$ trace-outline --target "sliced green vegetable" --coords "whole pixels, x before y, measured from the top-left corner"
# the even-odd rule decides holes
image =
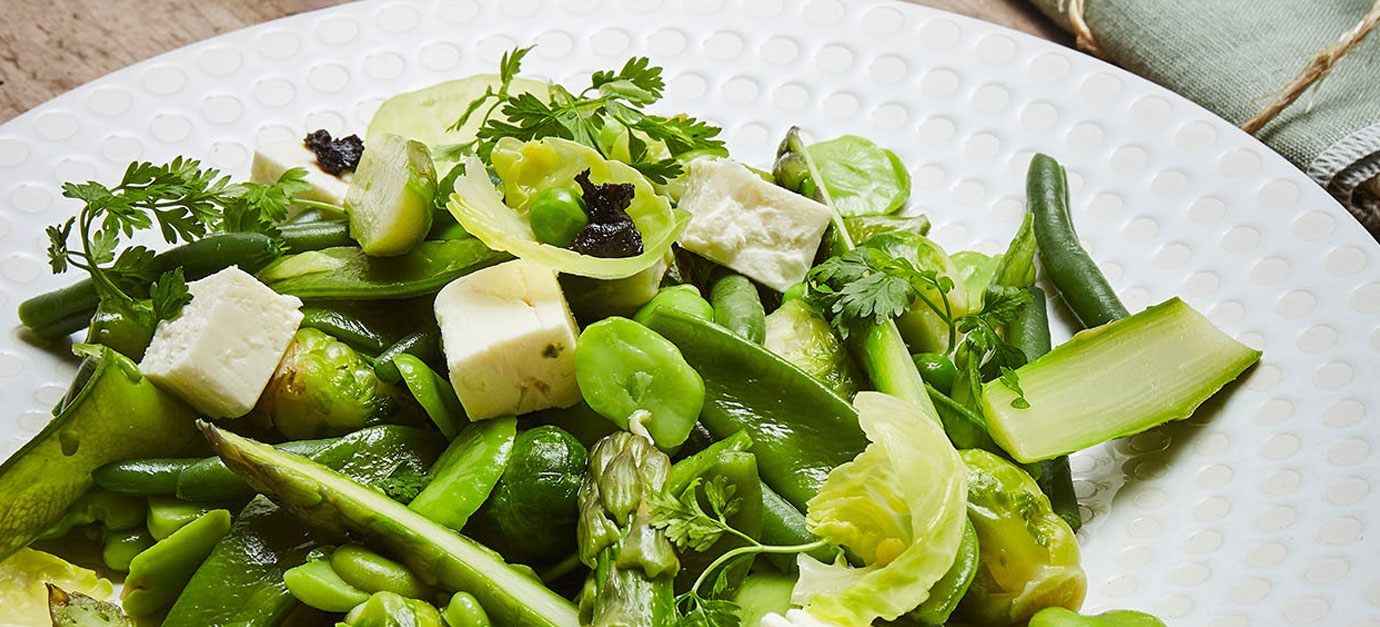
[[[733,273],[729,273],[715,281],[710,291],[710,301],[713,307],[715,323],[756,344],[762,344],[765,338],[765,312],[755,284],[745,276]]]
[[[476,239],[425,241],[409,254],[386,258],[367,256],[361,249],[354,247],[338,247],[286,256],[260,272],[259,278],[276,291],[297,296],[305,300],[341,299],[346,300],[394,300],[434,294],[451,281],[466,274],[511,259],[510,255],[492,250]]]
[[[1060,607],[1051,607],[1039,611],[1031,619],[1027,627],[1165,627],[1165,623],[1152,615],[1141,612],[1128,610],[1113,610],[1090,616],[1083,616],[1074,611]]]
[[[625,318],[613,317],[588,326],[580,335],[575,352],[575,370],[581,393],[588,406],[624,429],[639,416],[655,441],[664,449],[671,450],[683,443],[700,414],[705,395],[705,386],[700,376],[686,361],[674,344],[643,325]]]
[[[112,461],[145,457],[193,454],[202,448],[190,426],[196,412],[173,396],[158,389],[140,374],[134,362],[104,347],[90,347],[65,401],[59,407],[54,418],[43,430],[0,465],[0,498],[6,504],[0,518],[0,559],[4,559],[39,536],[58,519],[94,484],[90,472]]]
[[[796,582],[796,576],[768,571],[751,573],[741,584],[733,601],[738,607],[737,614],[740,624],[746,626],[760,625],[763,617],[771,613],[783,615],[791,608],[791,595]]]
[[[121,611],[118,605],[101,600],[76,592],[70,593],[51,583],[47,583],[49,612],[52,627],[135,627],[135,623]]]
[[[830,140],[810,144],[806,149],[818,167],[820,177],[839,213],[845,217],[867,215],[891,214],[903,206],[910,193],[910,175],[898,157],[891,151],[881,148],[868,139],[853,135],[846,135]]]
[[[490,247],[541,263],[564,273],[607,279],[628,277],[652,265],[665,254],[688,222],[689,214],[673,209],[665,197],[658,195],[646,178],[626,164],[604,159],[591,148],[559,138],[550,137],[524,144],[508,138],[501,140],[492,155],[495,170],[506,186],[501,196],[487,176],[483,163],[473,156],[467,163],[466,172],[457,179],[448,209],[467,230]],[[536,241],[527,218],[530,206],[536,195],[546,188],[571,186],[575,176],[588,169],[593,183],[632,183],[635,187],[633,199],[627,211],[642,236],[643,252],[633,257],[613,258],[594,257]]]
[[[937,418],[911,402],[877,392],[862,392],[854,399],[859,422],[871,443],[863,453],[832,471],[818,495],[810,500],[808,514],[813,532],[849,549],[865,565],[856,569],[838,561],[832,566],[802,555],[799,559],[801,574],[792,597],[812,614],[848,626],[868,626],[877,618],[892,620],[916,608],[928,598],[931,587],[949,571],[963,539],[965,523],[964,498],[968,487],[962,460],[941,429]]]
[[[432,520],[459,532],[490,495],[504,473],[513,450],[516,433],[516,418],[502,417],[470,424],[449,445],[430,471],[431,481],[409,504],[409,508]]]
[[[481,74],[461,79],[447,81],[418,90],[395,95],[384,101],[375,112],[368,125],[366,146],[373,146],[377,138],[392,134],[420,141],[429,147],[438,162],[454,161],[455,157],[443,147],[450,145],[463,144],[473,140],[483,118],[476,114],[460,129],[448,128],[465,113],[466,106],[490,89],[497,90],[501,83],[499,75]],[[531,93],[545,101],[547,94],[547,83],[543,81],[514,77],[509,84],[508,93],[513,94]],[[499,120],[504,119],[500,111],[495,110],[492,115]]]
[[[414,398],[432,421],[446,438],[454,438],[464,427],[468,421],[463,408],[447,377],[438,374],[419,358],[410,354],[403,353],[393,357],[392,362],[397,368],[404,383]]]
[[[329,612],[348,612],[356,606],[367,601],[370,595],[346,582],[333,568],[329,559],[316,559],[286,570],[283,574],[283,580],[289,592],[300,602],[310,607]]]
[[[324,467],[220,430],[204,422],[199,424],[213,446],[230,467],[243,475],[253,486],[278,498],[287,509],[327,530],[340,534],[347,530],[403,558],[406,564],[431,584],[448,591],[464,590],[473,593],[496,623],[554,627],[576,627],[579,623],[574,605],[514,569],[490,551],[378,493]]]
[[[497,550],[507,559],[528,564],[556,562],[575,550],[575,531],[578,515],[577,495],[588,457],[587,449],[570,434],[555,426],[540,426],[521,432],[514,441],[507,464],[488,498],[469,520],[464,532],[489,547]]]
[[[1033,462],[1080,450],[1113,438],[1134,434],[1168,421],[1189,417],[1197,406],[1256,362],[1262,354],[1234,340],[1176,297],[1130,317],[1078,333],[1070,341],[1015,371],[1028,408],[1017,408],[1018,395],[1000,378],[984,385],[982,403],[993,439],[1020,462]]]
[[[858,388],[862,375],[827,322],[802,300],[789,300],[765,317],[765,347],[816,379],[842,398],[851,398]]]
[[[1079,562],[1079,549],[1073,531],[1054,511],[1034,480],[1019,467],[994,454],[978,449],[961,451],[968,478],[967,506],[969,519],[977,532],[980,547],[978,571],[960,607],[964,616],[980,625],[996,627],[1027,621],[1043,607],[1060,606],[1076,610],[1082,603],[1086,590],[1086,578]]]
[[[374,139],[362,156],[353,176],[345,202],[351,236],[359,242],[362,249],[367,255],[389,257],[405,254],[417,246],[426,236],[432,226],[433,198],[436,192],[437,178],[430,154],[425,144],[396,135],[388,134]]]
[[[135,557],[130,564],[129,574],[126,578],[121,596],[123,609],[130,617],[139,618],[149,616],[171,605],[198,568],[231,526],[231,516],[227,510],[217,509],[209,512],[184,526]]]

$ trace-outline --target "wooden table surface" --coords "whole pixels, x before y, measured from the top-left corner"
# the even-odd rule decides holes
[[[0,122],[6,121],[64,92],[116,70],[173,49],[229,31],[289,15],[343,3],[339,0],[5,0],[4,18],[0,20]],[[916,3],[972,16],[1067,44],[1072,40],[1030,5],[1028,0],[907,0]]]

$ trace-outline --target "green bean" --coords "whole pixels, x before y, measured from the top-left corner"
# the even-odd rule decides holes
[[[390,592],[409,598],[422,599],[431,597],[432,589],[428,586],[405,566],[365,548],[355,545],[346,545],[340,547],[333,552],[330,558],[331,567],[341,579],[353,587],[371,594],[382,592]]]
[[[273,240],[264,235],[255,233],[226,233],[208,236],[155,255],[153,259],[153,272],[160,273],[181,267],[187,280],[199,279],[235,264],[248,272],[256,272],[279,256],[280,252]],[[31,298],[20,304],[18,314],[22,323],[42,339],[54,339],[68,335],[88,326],[100,300],[90,279],[83,279],[70,286]]]
[[[379,379],[387,383],[399,383],[402,379],[402,375],[392,358],[402,354],[410,354],[426,362],[435,362],[441,358],[440,343],[440,331],[439,327],[413,332],[403,337],[379,353],[374,365],[374,372]]]
[[[302,307],[303,319],[299,326],[303,328],[314,328],[340,340],[356,350],[370,356],[377,356],[389,346],[388,340],[358,317],[331,308],[313,307]]]
[[[1033,361],[1051,350],[1051,342],[1045,294],[1039,287],[1028,287],[1033,299],[1018,310],[1015,320],[1008,326],[1009,341],[1020,349],[1026,356],[1028,361]],[[1073,487],[1071,471],[1067,454],[1052,459],[1039,462],[1041,473],[1037,480],[1038,485],[1050,500],[1054,511],[1076,531],[1081,527],[1081,513]]]
[[[177,498],[187,501],[199,502],[232,500],[251,496],[254,492],[239,476],[229,470],[218,457],[209,457],[197,461],[179,473],[175,490]],[[344,438],[328,438],[326,439],[291,441],[275,445],[281,450],[310,457],[326,450]]]
[[[283,573],[283,580],[288,590],[297,600],[310,607],[329,612],[346,612],[369,599],[369,594],[347,583],[336,573],[327,559],[313,559],[302,565],[289,569]]]
[[[441,611],[441,617],[449,627],[491,627],[491,622],[483,607],[472,594],[462,591],[454,594],[451,599]]]
[[[756,344],[762,344],[765,339],[765,313],[755,285],[749,278],[736,274],[729,274],[716,281],[711,289],[710,300],[713,306],[715,323]]]
[[[119,572],[128,572],[132,559],[154,544],[155,540],[150,536],[147,529],[137,527],[129,530],[118,531],[106,529],[102,533],[102,560],[108,569]]]
[[[294,253],[352,244],[347,222],[343,220],[316,220],[281,224],[277,228],[286,250]]]
[[[208,512],[142,552],[130,562],[130,572],[121,595],[123,608],[131,617],[138,618],[149,616],[171,605],[196,570],[211,553],[216,544],[230,528],[231,516],[227,510],[219,509]]]
[[[97,486],[107,491],[137,496],[145,496],[175,494],[179,475],[189,467],[199,462],[201,458],[152,458],[113,462],[98,468],[92,472],[92,478]]]
[[[1075,315],[1087,329],[1129,316],[1128,312],[1098,267],[1079,243],[1070,215],[1066,171],[1055,159],[1043,154],[1036,154],[1030,163],[1027,180],[1028,206],[1035,217],[1034,228],[1039,256],[1044,268]]]

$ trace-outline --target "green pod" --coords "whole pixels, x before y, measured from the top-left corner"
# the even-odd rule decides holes
[[[318,219],[314,220],[281,224],[276,227],[286,250],[292,253],[317,250],[327,248],[352,245],[353,241],[349,233],[348,221],[343,220]]]
[[[770,488],[767,484],[763,483],[761,487],[763,506],[763,523],[761,539],[764,544],[782,546],[792,546],[811,543],[820,539],[809,530],[809,524],[805,514]],[[768,554],[764,556],[778,571],[795,574],[798,568],[796,556],[789,554]],[[833,563],[839,552],[837,548],[830,546],[824,546],[814,549],[806,554],[824,563]]]
[[[64,536],[74,528],[99,522],[105,529],[116,530],[127,530],[139,527],[143,523],[144,499],[95,489],[87,492],[77,499],[61,517],[41,535],[39,539],[52,539]]]
[[[918,621],[925,625],[942,625],[947,623],[967,592],[976,574],[980,561],[980,544],[972,521],[965,521],[964,535],[953,563],[943,576],[931,586],[926,600],[919,606],[904,617],[904,622]]]
[[[228,510],[213,510],[188,524],[141,553],[132,560],[121,597],[124,611],[133,618],[147,617],[171,605],[189,580],[231,526],[231,518]]]
[[[102,562],[111,570],[118,572],[128,572],[132,560],[139,554],[154,544],[155,540],[146,529],[136,527],[130,530],[116,531],[105,529],[102,534]]]
[[[389,300],[409,298],[433,294],[453,280],[471,272],[512,259],[511,255],[489,249],[479,239],[424,241],[409,253],[394,257],[370,257],[355,247],[337,247],[286,256],[260,272],[258,277],[279,293],[295,295],[305,300],[341,299],[346,300]]]
[[[203,278],[230,266],[238,266],[248,272],[256,272],[280,256],[281,251],[271,238],[257,233],[219,233],[158,253],[153,258],[152,269],[154,276],[181,267],[187,281]],[[50,340],[66,336],[87,326],[97,311],[100,300],[93,282],[89,279],[83,279],[68,287],[36,296],[21,303],[18,309],[18,315],[21,322],[41,338]],[[136,297],[146,296],[142,289],[131,294]]]
[[[439,327],[409,333],[380,353],[374,363],[374,371],[378,378],[386,383],[395,384],[402,380],[402,376],[393,359],[400,355],[410,355],[424,362],[440,362],[442,358]]]
[[[1061,607],[1050,607],[1037,612],[1028,623],[1028,627],[1165,627],[1165,623],[1152,615],[1132,610],[1113,610],[1090,616],[1083,616],[1072,610]]]
[[[141,360],[155,333],[149,317],[141,317],[130,311],[130,304],[126,303],[113,304],[109,302],[102,302],[91,317],[85,342],[89,344],[98,344],[111,348],[137,362]]]
[[[358,317],[332,308],[314,307],[302,307],[303,319],[298,328],[317,329],[345,343],[356,350],[367,355],[377,355],[387,348],[389,343],[386,337]]]
[[[151,458],[112,462],[92,471],[92,479],[98,487],[111,492],[139,496],[166,495],[175,493],[180,474],[186,469],[199,462],[201,458]]]
[[[156,540],[160,541],[168,537],[186,525],[200,518],[216,508],[206,504],[188,502],[165,496],[155,496],[148,499],[146,524],[150,534]]]
[[[371,595],[367,601],[351,610],[345,617],[343,624],[349,627],[443,627],[442,617],[434,607],[425,602],[385,591]]]
[[[46,427],[0,465],[0,499],[5,505],[6,516],[0,516],[0,560],[29,543],[58,521],[94,484],[90,472],[112,461],[163,455],[189,455],[205,448],[194,429],[195,412],[181,401],[157,388],[141,375],[133,362],[107,347],[84,349],[86,355],[71,389]]]
[[[441,612],[442,620],[450,627],[491,627],[492,623],[484,609],[477,599],[471,594],[462,591],[454,594]]]
[[[575,529],[578,516],[577,495],[588,458],[587,449],[570,434],[555,426],[540,426],[520,432],[514,441],[507,465],[489,497],[469,520],[464,532],[512,561],[532,564],[558,561],[575,548]]]
[[[391,362],[414,399],[446,438],[454,438],[468,423],[468,419],[460,402],[449,380],[431,369],[422,359],[410,354],[402,353],[392,357]],[[376,362],[375,371],[378,372],[378,366],[380,362]]]
[[[504,417],[474,423],[461,432],[445,450],[430,471],[433,480],[408,504],[410,508],[431,520],[459,532],[490,495],[506,469],[516,436],[516,418]]]
[[[675,462],[666,481],[665,490],[668,494],[678,495],[684,492],[693,480],[703,477],[713,469],[723,455],[735,452],[749,452],[753,443],[747,431],[738,431],[728,437],[710,444],[700,451]]]
[[[176,497],[184,501],[202,502],[213,501],[226,501],[247,498],[253,496],[253,490],[237,475],[230,471],[218,457],[200,458],[185,468],[178,474],[175,490]],[[276,445],[279,449],[301,455],[313,456],[345,438],[291,441]]]
[[[358,545],[346,545],[338,548],[330,555],[330,567],[348,584],[367,593],[390,592],[406,597],[418,599],[427,598],[432,594],[433,590],[403,565]]]
[[[328,559],[317,559],[287,570],[283,574],[283,581],[288,590],[298,601],[310,607],[329,612],[346,612],[369,599],[369,594],[349,584],[336,573]]]
[[[1079,549],[1073,532],[1065,521],[1053,512],[1049,502],[1036,483],[1024,470],[1000,457],[979,448],[959,452],[968,470],[968,514],[979,539],[979,561],[976,575],[960,606],[962,614],[979,625],[1003,626],[1028,620],[1042,608],[1056,606],[1079,608],[1086,592],[1086,577],[1079,563]]]
[[[643,416],[645,427],[659,446],[666,450],[673,449],[684,442],[700,413],[704,398],[704,385],[698,373],[688,364],[674,344],[643,325],[625,318],[612,317],[586,327],[579,337],[575,353],[575,372],[582,396],[590,407],[620,427],[627,428],[635,415]]]
[[[702,297],[698,289],[693,284],[680,284],[661,288],[653,298],[640,308],[632,318],[641,324],[651,312],[659,307],[674,309],[705,320],[714,320],[714,310],[710,303]]]
[[[854,458],[867,444],[852,406],[813,378],[771,352],[716,325],[676,311],[658,309],[648,318],[648,326],[677,346],[687,363],[704,378],[705,402],[698,418],[716,438],[725,438],[744,430],[751,437],[759,471],[765,482],[799,510],[803,510],[833,468]]]
[[[715,281],[710,291],[710,301],[713,307],[715,323],[756,344],[761,344],[765,341],[766,326],[764,309],[755,284],[748,278],[738,274],[729,274]]]
[[[317,329],[300,329],[294,336],[254,410],[270,418],[279,432],[292,440],[340,435],[371,424],[388,423],[409,423],[415,420],[413,405],[400,398],[401,391],[379,380],[371,365],[349,346]]]

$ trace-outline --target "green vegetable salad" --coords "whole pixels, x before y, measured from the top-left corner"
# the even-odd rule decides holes
[[[131,164],[119,181],[66,183],[79,214],[47,229],[52,271],[82,275],[72,286],[22,302],[19,315],[32,334],[82,358],[78,375],[47,428],[0,466],[0,603],[10,624],[96,627],[130,625],[556,627],[969,625],[1162,625],[1155,617],[1128,610],[1080,616],[1087,585],[1075,533],[1082,522],[1067,455],[1184,417],[1259,359],[1177,298],[1131,314],[1080,245],[1071,222],[1065,171],[1051,156],[1035,155],[1027,179],[1028,213],[1001,255],[948,250],[927,237],[930,219],[907,211],[909,171],[893,151],[857,135],[810,141],[799,128],[785,134],[773,164],[736,162],[710,121],[648,112],[665,89],[661,69],[643,57],[592,75],[587,85],[557,85],[518,76],[526,48],[507,53],[496,72],[392,97],[358,138],[317,130],[301,141],[260,148],[249,181],[238,183],[192,159]],[[1052,347],[1040,278],[1087,329]],[[132,242],[144,230],[170,245],[160,252]],[[107,577],[124,582],[117,600]]]

